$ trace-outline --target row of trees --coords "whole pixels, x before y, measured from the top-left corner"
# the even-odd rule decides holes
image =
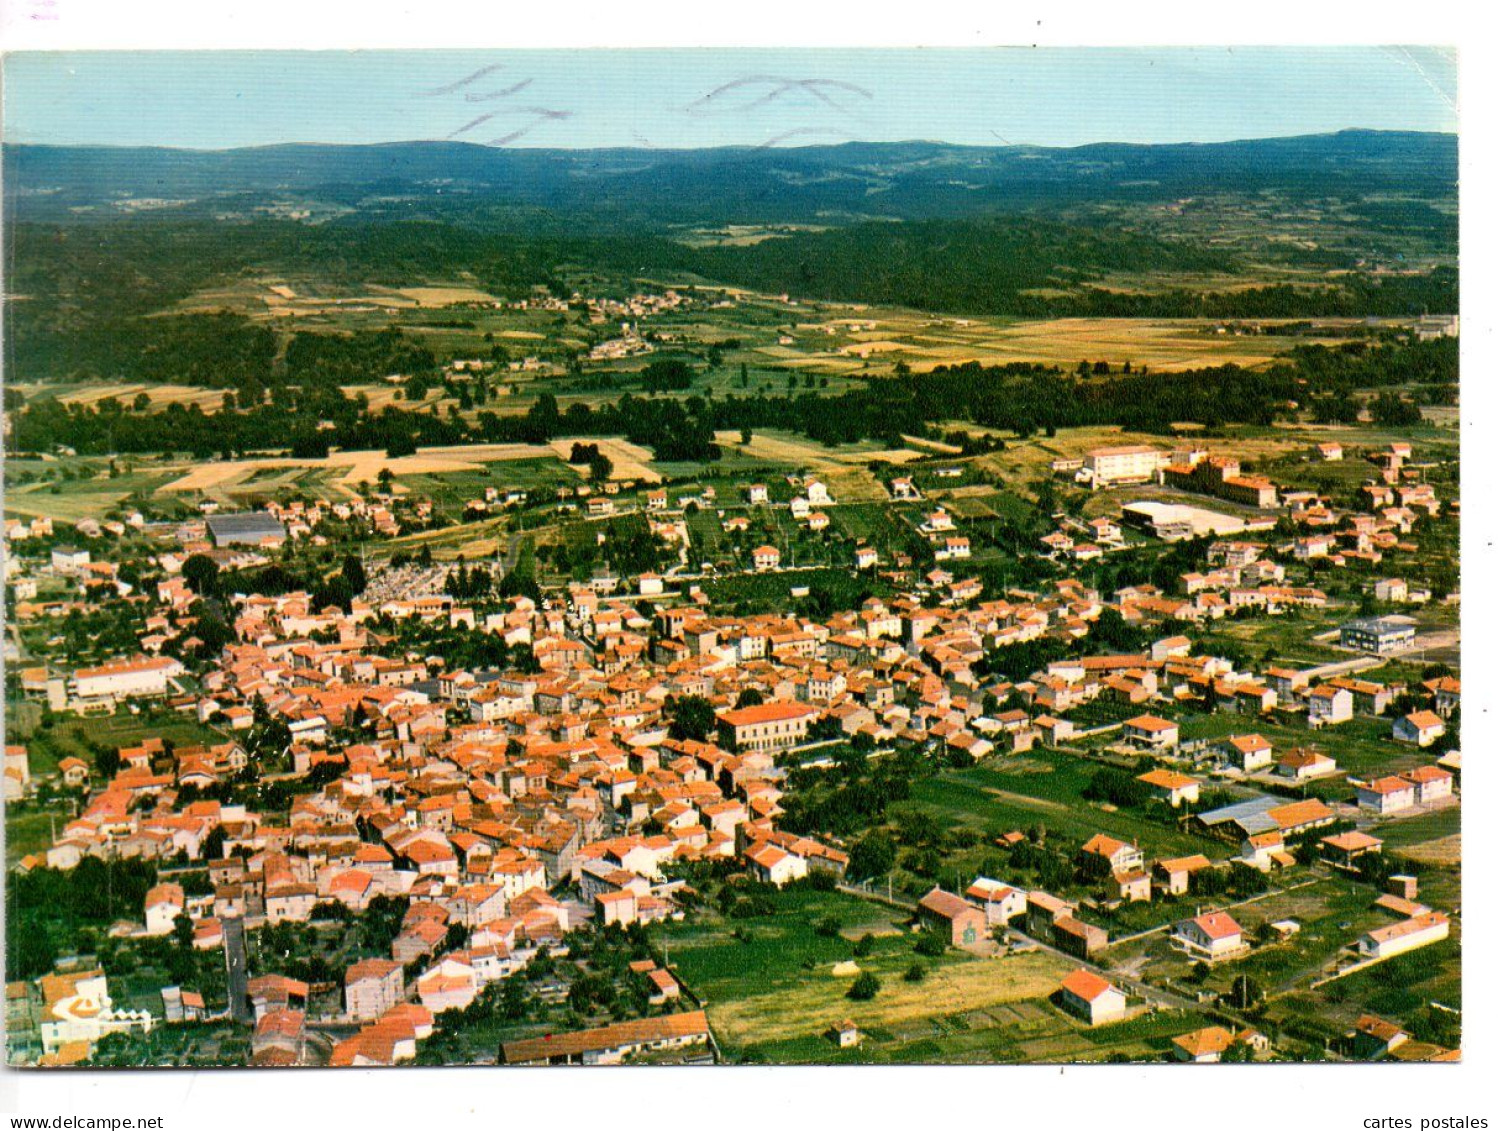
[[[1410,366],[1437,385],[1456,380],[1456,345],[1449,340],[1368,347],[1359,342],[1335,352],[1312,346],[1288,363],[1253,372],[1231,365],[1167,374],[1131,374],[1101,380],[1034,364],[944,366],[894,382],[876,379],[833,398],[807,392],[794,397],[747,396],[667,398],[626,396],[599,405],[576,401],[561,411],[554,395],[542,394],[524,416],[503,416],[484,410],[472,424],[456,412],[408,411],[392,406],[371,414],[366,400],[323,387],[271,390],[267,402],[204,413],[197,405],[172,404],[160,413],[134,413],[115,401],[66,405],[48,397],[26,405],[15,415],[10,451],[47,450],[61,444],[83,453],[190,450],[204,456],[301,445],[314,455],[332,446],[407,454],[421,446],[481,441],[542,443],[561,435],[620,436],[652,448],[659,459],[700,461],[716,458],[715,431],[778,428],[796,431],[828,444],[926,434],[937,421],[958,419],[1028,435],[1041,430],[1109,424],[1168,433],[1175,422],[1192,421],[1214,428],[1230,423],[1268,425],[1308,395],[1329,401],[1348,396],[1348,387],[1387,384]],[[1405,423],[1418,408],[1395,396],[1376,401],[1375,412],[1387,423]],[[593,452],[575,452],[593,465]]]

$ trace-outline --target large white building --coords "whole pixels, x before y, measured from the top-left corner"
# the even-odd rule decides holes
[[[141,1010],[115,1010],[102,969],[72,974],[44,976],[40,981],[44,1006],[40,1029],[44,1054],[55,1053],[64,1045],[74,1042],[92,1043],[112,1033],[134,1031],[149,1032],[156,1020],[148,1012]]]
[[[1140,483],[1152,480],[1159,469],[1168,462],[1169,456],[1167,452],[1141,445],[1094,449],[1085,454],[1081,471],[1077,475],[1078,481],[1088,483],[1096,489],[1120,483]]]
[[[183,673],[184,669],[180,662],[170,657],[150,657],[112,663],[75,671],[72,678],[71,696],[83,707],[93,703],[109,704],[127,698],[163,696],[168,693],[171,680]]]

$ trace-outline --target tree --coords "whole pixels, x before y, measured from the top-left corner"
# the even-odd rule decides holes
[[[118,772],[122,763],[121,757],[117,748],[112,746],[103,746],[94,751],[94,762],[95,768],[104,779],[112,779]]]
[[[7,977],[19,980],[28,980],[50,972],[57,957],[57,949],[51,938],[42,914],[33,912],[22,915],[7,915],[8,927],[6,932],[7,966]]]
[[[356,555],[347,555],[344,559],[341,572],[344,579],[348,584],[350,592],[356,596],[362,594],[367,587],[367,575],[361,560]]]
[[[671,717],[669,733],[672,738],[707,741],[717,727],[716,714],[710,701],[702,696],[687,695],[678,698],[667,707]]]
[[[1249,1010],[1258,1005],[1264,999],[1264,991],[1257,981],[1245,974],[1240,974],[1233,981],[1229,1000],[1232,1005],[1241,1010]]]
[[[826,916],[817,922],[814,927],[814,932],[820,936],[834,938],[840,935],[842,927],[841,921],[834,916]]]
[[[851,849],[847,871],[850,879],[863,880],[885,875],[892,869],[895,861],[896,849],[892,838],[882,830],[869,833],[855,843]]]
[[[181,571],[184,580],[194,592],[203,597],[214,596],[217,592],[217,581],[219,573],[219,566],[212,558],[202,554],[195,554],[188,557],[182,566]]]
[[[938,957],[946,952],[948,945],[947,941],[937,932],[928,930],[920,933],[917,938],[915,945],[915,949],[918,954],[929,957]]]
[[[864,971],[857,976],[847,992],[848,998],[858,1001],[868,1001],[874,999],[881,987],[880,981],[872,972]]]

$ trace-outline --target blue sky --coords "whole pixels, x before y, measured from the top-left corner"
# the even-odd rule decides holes
[[[1455,131],[1456,53],[1434,48],[1215,48],[1063,48],[537,51],[24,53],[5,58],[5,133],[7,141],[222,148],[296,141],[354,143],[449,138],[488,144],[547,147],[780,145],[919,139],[971,144],[1075,145],[1098,141],[1210,141],[1324,132],[1351,127]]]

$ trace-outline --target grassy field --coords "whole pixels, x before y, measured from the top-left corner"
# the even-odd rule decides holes
[[[794,604],[790,590],[804,587],[831,592],[840,607],[848,607],[854,597],[865,592],[881,593],[882,587],[872,579],[845,569],[829,568],[770,574],[746,574],[703,583],[701,587],[715,605],[738,609],[744,613],[786,611]]]
[[[1298,747],[1317,749],[1335,759],[1344,774],[1353,776],[1396,773],[1431,762],[1430,754],[1407,745],[1394,743],[1391,738],[1392,717],[1357,716],[1348,722],[1312,731],[1305,727],[1282,725],[1251,714],[1220,712],[1178,716],[1184,741],[1257,733],[1270,741],[1277,755]]]
[[[1208,991],[1226,993],[1238,975],[1250,976],[1272,995],[1311,982],[1336,955],[1367,929],[1393,922],[1389,915],[1373,907],[1376,890],[1338,874],[1232,907],[1229,913],[1243,927],[1247,939],[1254,940],[1261,925],[1293,918],[1302,928],[1286,942],[1254,942],[1251,952],[1242,958],[1214,964],[1208,976],[1197,984]],[[1142,969],[1155,984],[1174,983],[1178,988],[1190,985],[1194,960],[1171,947],[1167,931],[1111,947],[1106,956],[1112,967],[1138,973]],[[1198,905],[1188,896],[1174,901],[1175,918],[1188,918]],[[1309,877],[1288,872],[1281,882],[1292,885]]]
[[[752,456],[766,463],[777,465],[819,478],[826,484],[834,499],[841,503],[887,501],[890,494],[868,469],[869,464],[879,462],[898,465],[927,458],[927,454],[910,448],[884,448],[872,442],[830,448],[792,433],[766,431],[753,433],[749,445],[741,444],[741,434],[734,429],[716,433],[716,441],[720,447]]]
[[[775,1063],[996,1063],[1161,1058],[1170,1052],[1170,1038],[1204,1024],[1199,1013],[1162,1012],[1091,1030],[1059,1010],[1051,999],[1058,983],[1075,965],[1044,950],[991,959],[950,952],[938,959],[917,959],[901,912],[845,895],[789,889],[774,896],[775,914],[725,920],[708,911],[658,929],[671,964],[684,983],[703,1000],[715,1033],[731,1059]],[[882,987],[872,1002],[853,1002],[845,996],[850,979],[832,976],[831,966],[852,956],[851,940],[868,933],[875,937],[873,952],[855,962],[879,978]],[[843,1018],[855,1021],[864,1037],[856,1049],[838,1050],[825,1031]],[[903,972],[916,960],[928,964],[929,975],[921,982],[905,982]],[[830,915],[843,925],[836,937],[817,933],[814,925]]]
[[[26,855],[45,851],[51,846],[53,830],[59,826],[56,814],[43,811],[31,811],[23,809],[15,804],[7,804],[5,808],[5,856],[7,868],[13,866]]]
[[[28,746],[33,776],[55,773],[58,761],[66,757],[75,756],[93,764],[92,744],[107,747],[134,746],[149,737],[159,737],[178,745],[205,744],[225,741],[224,733],[183,715],[158,715],[60,716],[51,727],[39,727],[33,704],[7,705],[7,741],[24,743]]]
[[[76,477],[26,483],[17,481],[18,475],[37,474],[49,467],[40,461],[6,460],[8,480],[4,503],[6,514],[21,517],[45,517],[74,523],[85,518],[97,518],[122,505],[133,496],[151,496],[178,475],[175,470],[143,467],[111,477],[103,461],[68,461],[69,471]]]
[[[1404,850],[1404,854],[1421,860],[1420,848],[1439,844],[1445,848],[1455,848],[1459,853],[1461,828],[1461,806],[1452,806],[1416,816],[1393,819],[1380,823],[1375,834],[1383,839],[1389,848]],[[1432,858],[1432,862],[1440,862],[1439,853]],[[1456,845],[1450,844],[1452,838],[1458,838]]]
[[[155,509],[185,508],[200,497],[227,507],[251,507],[282,494],[329,500],[350,499],[363,487],[375,487],[383,470],[395,476],[395,491],[431,498],[444,510],[460,512],[467,499],[482,498],[484,487],[539,489],[578,484],[583,474],[565,462],[573,441],[567,438],[550,445],[494,444],[425,448],[410,456],[390,457],[380,451],[335,451],[324,460],[274,456],[226,461],[198,461],[176,457],[133,457],[117,460],[123,469],[112,474],[107,459],[72,457],[54,460],[9,460],[6,511],[21,516],[44,516],[68,522],[101,517],[130,503],[149,501]],[[599,441],[615,460],[614,478],[656,481],[661,475],[649,467],[650,452],[619,440]]]
[[[732,1056],[754,1049],[773,1060],[825,1060],[833,1049],[821,1036],[831,1025],[848,1017],[867,1030],[898,1042],[899,1034],[928,1025],[931,1020],[1012,1003],[1035,1002],[1051,994],[1072,964],[1044,952],[999,958],[979,958],[951,951],[939,958],[917,958],[901,911],[850,896],[797,887],[770,896],[774,913],[730,920],[708,911],[696,913],[687,921],[662,926],[659,940],[683,983],[703,1001],[717,1036]],[[833,975],[834,964],[854,959],[853,941],[866,934],[874,937],[872,953],[856,959],[859,968],[874,973],[882,985],[874,1000],[859,1003],[846,997],[852,978]],[[929,975],[921,982],[906,982],[902,975],[916,960],[928,965]],[[841,925],[837,934],[819,933],[816,925],[831,917]]]
[[[965,826],[994,834],[1042,823],[1049,833],[1080,843],[1101,831],[1136,844],[1150,857],[1184,855],[1199,852],[1220,856],[1223,844],[1122,810],[1110,811],[1082,798],[1082,791],[1098,768],[1077,757],[1059,753],[1033,751],[1020,757],[946,773],[912,784],[911,800],[899,805],[926,810],[947,827]]]

